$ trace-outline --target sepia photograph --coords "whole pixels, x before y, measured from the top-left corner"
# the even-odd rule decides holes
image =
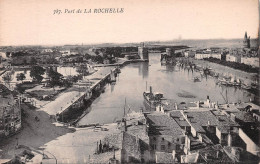
[[[0,0],[0,164],[150,164],[227,163],[260,164],[260,118],[259,62],[260,50],[259,41],[260,0],[108,0]]]

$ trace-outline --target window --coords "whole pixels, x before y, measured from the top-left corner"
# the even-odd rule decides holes
[[[162,141],[164,141],[164,137],[162,137]]]
[[[165,145],[161,145],[161,150],[165,150]]]
[[[153,137],[153,140],[156,141],[156,137]]]

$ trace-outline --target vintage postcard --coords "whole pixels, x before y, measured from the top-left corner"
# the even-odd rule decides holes
[[[260,163],[260,116],[259,81],[259,0],[141,0],[0,0],[0,163],[9,164],[69,164],[100,163],[114,164],[129,163]]]

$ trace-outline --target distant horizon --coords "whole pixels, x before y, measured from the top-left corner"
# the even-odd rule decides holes
[[[154,43],[159,42],[157,43],[173,42],[190,41],[196,41],[217,40],[242,40],[245,38],[214,38],[210,39],[182,39],[164,40],[153,40],[149,41],[133,42],[106,42],[88,43],[83,43],[83,46],[99,45],[106,44],[113,44],[117,45],[126,44],[133,44],[150,43]],[[82,43],[68,43],[64,44],[38,44],[16,45],[0,45],[0,47],[15,47],[32,46],[66,46],[82,46]],[[250,40],[259,40],[259,38],[251,38],[250,36]]]

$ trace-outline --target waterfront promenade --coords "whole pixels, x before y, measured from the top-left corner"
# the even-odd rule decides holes
[[[71,88],[66,91],[61,93],[55,100],[48,103],[41,108],[39,109],[46,112],[50,115],[54,115],[59,114],[66,110],[68,108],[74,103],[82,96],[85,94],[87,90],[92,90],[98,83],[109,75],[110,75],[112,69],[113,72],[115,68],[116,67],[101,67],[103,68],[98,68],[98,71],[88,76],[82,77],[84,78],[80,81],[74,84]]]

